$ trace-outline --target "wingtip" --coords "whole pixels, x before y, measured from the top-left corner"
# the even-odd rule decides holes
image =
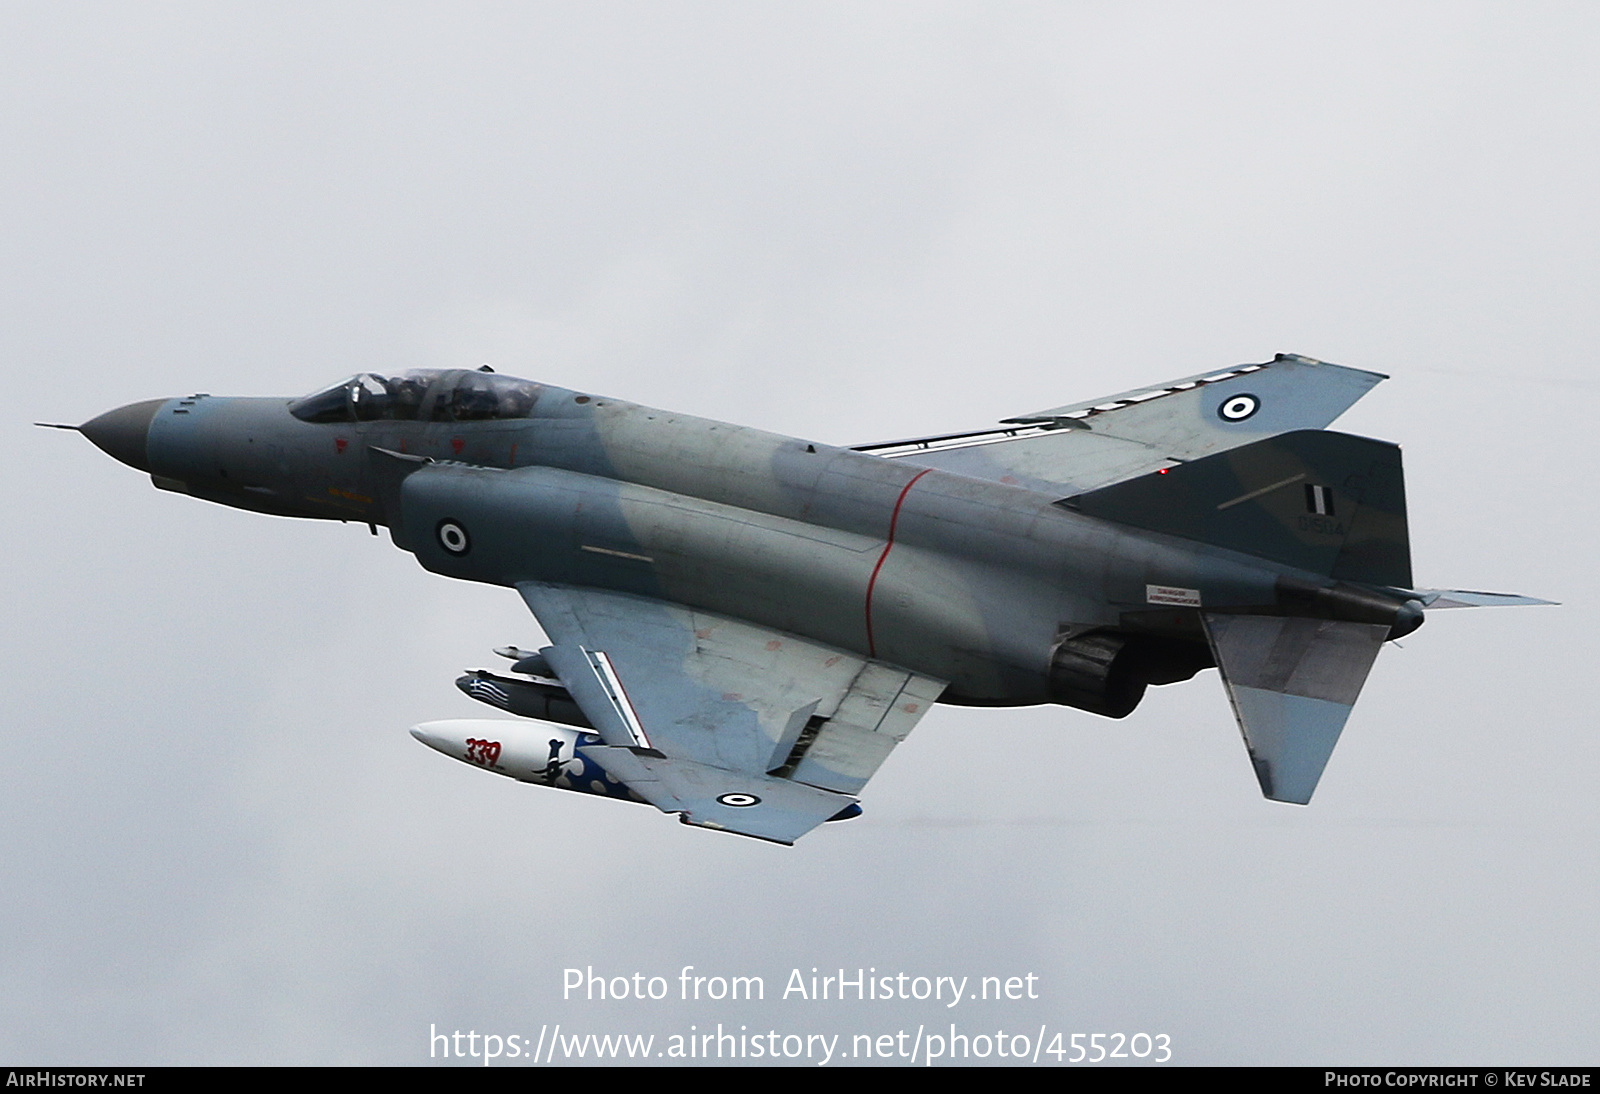
[[[1358,369],[1351,366],[1339,365],[1319,359],[1300,354],[1279,352],[1275,354],[1272,363],[1282,363],[1287,362],[1310,365],[1323,366],[1350,372],[1361,373],[1373,377],[1378,381],[1392,379],[1391,375],[1364,369]]]

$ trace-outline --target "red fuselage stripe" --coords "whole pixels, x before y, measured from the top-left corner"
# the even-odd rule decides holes
[[[924,469],[911,479],[901,491],[894,506],[890,521],[887,540],[868,582],[865,600],[865,617],[866,633],[869,656],[875,657],[876,653],[872,617],[872,600],[876,582],[894,543],[895,532],[900,512],[904,502],[911,489],[920,478],[927,474],[932,469]]]

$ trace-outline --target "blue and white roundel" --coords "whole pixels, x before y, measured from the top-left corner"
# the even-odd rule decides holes
[[[1223,421],[1234,423],[1243,421],[1254,415],[1260,409],[1260,400],[1252,394],[1241,393],[1230,397],[1222,403],[1218,410],[1218,415]]]
[[[440,521],[436,527],[436,536],[440,545],[447,553],[458,557],[466,555],[471,547],[470,538],[464,526],[454,520],[448,518]]]

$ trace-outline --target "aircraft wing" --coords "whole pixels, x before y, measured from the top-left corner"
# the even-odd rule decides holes
[[[1270,362],[1192,376],[1095,400],[1042,410],[1006,419],[999,428],[855,446],[857,450],[979,478],[1043,490],[1087,491],[1290,431],[1324,428],[1386,376],[1282,353]]]
[[[933,704],[947,683],[749,623],[636,595],[542,583],[521,583],[517,587],[554,644],[541,652],[605,742],[580,751],[662,811],[679,813],[684,822],[789,844],[829,818],[854,814],[855,797],[894,747]]]

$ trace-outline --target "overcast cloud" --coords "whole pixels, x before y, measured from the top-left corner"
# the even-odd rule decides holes
[[[20,1063],[414,1063],[428,1060],[430,1030],[686,1033],[725,1023],[797,1033],[915,1030],[1167,1033],[1179,1063],[1596,1063],[1599,746],[1594,711],[1596,288],[1600,283],[1600,12],[1592,5],[1340,4],[7,4],[0,16],[0,362],[13,408],[0,432],[8,511],[0,656],[0,1059]],[[495,779],[421,747],[405,733],[416,721],[487,714],[451,685],[499,644],[540,641],[515,593],[437,578],[363,527],[270,519],[162,492],[74,435],[33,429],[31,420],[78,422],[133,400],[187,394],[298,395],[358,370],[477,366],[838,444],[946,431],[1281,352],[1392,374],[1339,427],[1404,444],[1417,581],[1548,596],[1562,607],[1444,613],[1382,656],[1309,809],[1262,801],[1215,673],[1157,690],[1122,723],[1063,708],[934,711],[868,787],[864,816],[783,848],[682,827],[652,811]],[[829,1005],[778,999],[792,968],[1039,978],[1033,1001]],[[764,1004],[563,1002],[563,968],[672,977],[683,967],[766,978]]]

